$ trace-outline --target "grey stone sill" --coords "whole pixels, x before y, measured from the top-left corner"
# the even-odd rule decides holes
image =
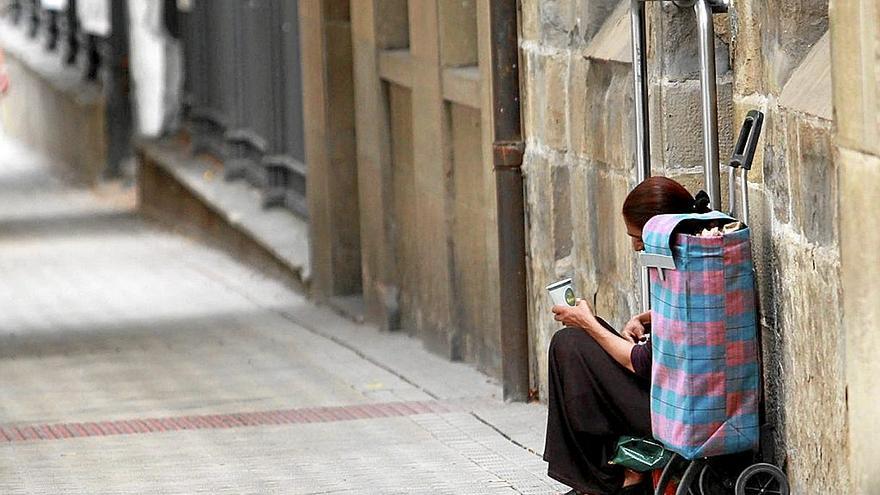
[[[3,49],[7,58],[12,57],[38,75],[57,91],[68,94],[73,98],[76,103],[84,106],[97,104],[103,102],[103,94],[101,86],[93,82],[86,81],[82,72],[82,68],[76,65],[68,66],[63,63],[60,51],[50,52],[45,50],[43,44],[45,40],[41,36],[33,39],[27,37],[25,30],[21,27],[11,24],[8,20],[0,19],[0,45]],[[16,81],[10,81],[14,85]]]
[[[227,223],[242,232],[288,266],[306,286],[310,279],[310,261],[308,224],[288,210],[282,208],[262,209],[260,192],[242,180],[228,182],[223,179],[222,168],[205,160],[191,157],[177,145],[168,141],[142,143],[142,149],[184,187],[220,216]]]

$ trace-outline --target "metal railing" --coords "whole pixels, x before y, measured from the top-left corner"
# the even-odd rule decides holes
[[[47,53],[56,55],[63,71],[78,71],[85,82],[97,84],[103,94],[105,103],[106,163],[105,175],[110,177],[117,176],[121,171],[122,164],[131,154],[132,114],[129,90],[128,55],[128,16],[126,0],[14,0],[6,4],[5,20],[20,28],[32,42]]]
[[[110,34],[90,32],[83,29],[77,9],[77,0],[54,0],[50,1],[30,0],[13,0],[7,4],[6,16],[13,23],[25,31],[29,37],[43,44],[46,51],[58,52],[64,64],[70,66],[78,65],[85,79],[89,81],[98,81],[102,65],[107,57]]]
[[[307,215],[305,197],[305,176],[297,2],[290,0],[163,0],[164,18],[168,32],[179,39],[184,51],[184,107],[193,131],[194,151],[211,153],[225,161],[227,179],[244,178],[253,185],[262,189],[264,206],[286,206],[303,216]],[[13,0],[8,4],[7,17],[48,52],[56,52],[64,64],[79,68],[85,80],[103,83],[109,106],[113,107],[112,122],[130,120],[127,98],[127,13],[124,0]],[[121,155],[130,138],[120,132],[130,132],[129,126],[110,125],[112,155]],[[118,159],[110,157],[111,170]],[[100,26],[113,26],[108,31]]]
[[[284,206],[303,216],[307,216],[305,197],[306,166],[304,156],[297,2],[288,0],[191,0],[175,21],[179,25],[184,54],[186,116],[192,130],[194,153],[209,152],[224,161],[224,177],[229,180],[243,179],[263,191],[263,206]]]

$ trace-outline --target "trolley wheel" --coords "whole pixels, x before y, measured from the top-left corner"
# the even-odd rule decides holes
[[[706,463],[700,474],[698,482],[699,483],[700,495],[729,495],[734,487],[735,480],[730,479],[718,472],[718,470],[709,463]]]
[[[704,459],[697,459],[690,462],[681,478],[675,495],[700,495],[700,489],[698,481],[700,474],[701,474],[706,463]]]
[[[664,494],[676,471],[679,464],[685,460],[677,453],[673,453],[673,454],[662,471],[662,473],[655,489],[655,495],[662,495]]]
[[[735,487],[735,495],[790,495],[790,487],[786,475],[781,469],[774,465],[765,463],[760,463],[749,466],[738,477]]]

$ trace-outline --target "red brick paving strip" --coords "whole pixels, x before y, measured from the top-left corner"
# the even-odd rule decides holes
[[[255,412],[155,418],[144,418],[125,420],[32,425],[0,425],[0,443],[52,440],[86,437],[128,435],[187,430],[217,429],[286,424],[321,423],[404,416],[452,412],[456,410],[454,406],[436,401],[363,404],[333,407],[319,407]]]

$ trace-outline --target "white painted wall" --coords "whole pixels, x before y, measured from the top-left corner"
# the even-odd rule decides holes
[[[79,0],[76,5],[77,15],[80,21],[82,30],[88,33],[99,36],[106,37],[110,35],[111,31],[110,0]]]
[[[62,11],[67,9],[68,1],[66,0],[42,0],[41,7],[47,10],[51,10]]]
[[[132,80],[132,98],[134,106],[135,124],[137,133],[146,137],[156,137],[173,127],[178,117],[181,81],[181,50],[178,42],[166,33],[163,22],[162,3],[156,0],[128,0],[130,24],[130,72]]]

